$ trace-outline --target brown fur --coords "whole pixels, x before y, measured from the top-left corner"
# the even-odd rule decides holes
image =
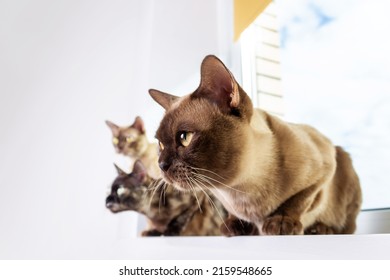
[[[106,207],[114,213],[132,210],[145,215],[148,220],[148,229],[142,232],[142,236],[158,236],[162,235],[171,236],[201,236],[220,235],[220,226],[227,214],[222,205],[210,194],[199,192],[195,194],[184,192],[180,192],[170,186],[162,184],[158,185],[159,181],[156,181],[146,175],[146,171],[142,163],[138,160],[135,164],[132,173],[127,174],[117,167],[118,175],[112,184],[110,193],[106,199]],[[153,190],[149,186],[156,186]]]
[[[137,116],[133,124],[129,126],[121,127],[109,121],[106,121],[107,126],[111,129],[113,137],[113,144],[115,149],[117,153],[127,156],[134,161],[140,159],[147,169],[149,176],[155,179],[159,179],[161,177],[161,173],[157,163],[158,156],[157,153],[157,143],[149,143],[145,131],[144,123],[142,119]]]
[[[154,90],[150,90],[151,96],[167,110],[156,134],[157,139],[161,142],[159,164],[163,171],[164,180],[181,190],[187,190],[195,184],[199,189],[209,189],[223,204],[231,214],[225,223],[231,228],[222,230],[225,235],[243,234],[237,227],[237,218],[256,225],[258,231],[249,228],[247,233],[282,234],[354,233],[355,223],[361,204],[361,192],[358,178],[354,170],[349,155],[314,128],[306,125],[288,123],[259,109],[254,109],[248,96],[237,83],[232,75],[219,59],[213,56],[207,56],[201,65],[201,84],[194,93],[180,98]],[[194,133],[189,146],[182,145],[180,138],[184,133]]]

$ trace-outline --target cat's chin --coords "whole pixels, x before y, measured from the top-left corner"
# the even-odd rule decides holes
[[[168,184],[173,186],[176,190],[183,192],[190,192],[192,188],[194,187],[185,182],[178,182],[173,179],[170,178],[167,174],[163,174],[162,176],[164,181]]]
[[[106,208],[112,212],[113,213],[117,213],[130,210],[136,210],[132,207],[124,206],[120,204],[116,203],[110,203],[110,202],[106,204]]]
[[[164,181],[172,186],[177,190],[181,192],[190,192],[191,190],[191,186],[186,186],[188,185],[176,182],[172,182],[174,181],[168,179],[164,177]]]
[[[176,182],[172,184],[174,188],[182,192],[189,192],[190,190],[190,188],[188,188],[182,184],[176,183]]]
[[[121,211],[120,207],[118,205],[112,204],[114,205],[108,205],[106,206],[108,210],[109,209],[112,213],[117,213]]]

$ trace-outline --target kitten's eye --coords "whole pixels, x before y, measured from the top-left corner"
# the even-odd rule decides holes
[[[126,137],[126,142],[128,143],[132,143],[135,139],[135,137],[133,136],[130,136]]]
[[[126,190],[124,186],[122,185],[121,184],[117,190],[117,195],[120,196],[122,196],[125,192],[126,194]]]
[[[112,141],[114,145],[118,145],[119,141],[119,139],[115,137],[113,137]]]
[[[164,150],[164,145],[160,142],[158,143],[161,151]]]
[[[183,146],[186,147],[190,144],[193,137],[194,133],[190,132],[181,132],[180,135],[180,141]]]

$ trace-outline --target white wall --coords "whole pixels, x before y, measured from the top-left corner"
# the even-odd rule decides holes
[[[103,120],[108,119],[123,125],[131,123],[136,115],[144,117],[151,139],[163,112],[146,93],[150,87],[185,95],[197,86],[201,59],[210,52],[219,55],[231,66],[238,65],[231,59],[230,24],[231,1],[210,0],[120,1],[89,1],[11,0],[0,2],[0,228],[0,258],[106,258],[115,257],[114,242],[131,234],[134,217],[131,213],[114,215],[105,210],[104,203],[107,189],[115,175],[112,162],[118,159],[111,145],[109,131]]]

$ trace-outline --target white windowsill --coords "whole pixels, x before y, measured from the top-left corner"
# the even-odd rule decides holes
[[[225,238],[227,237],[165,237],[131,238],[122,240],[114,245],[115,258],[120,259],[170,259],[187,260],[192,259],[197,260],[210,259],[272,259],[276,260],[287,259],[335,259],[337,260],[348,259],[354,260],[359,259],[390,259],[390,234],[366,234],[364,235],[339,235],[305,236],[261,236],[239,237]]]
[[[257,236],[235,237],[228,238],[224,237],[170,237],[126,238],[118,240],[112,248],[116,259],[248,259],[367,259],[390,259],[390,209],[363,212],[358,216],[358,229],[356,234],[352,235],[284,236]]]

